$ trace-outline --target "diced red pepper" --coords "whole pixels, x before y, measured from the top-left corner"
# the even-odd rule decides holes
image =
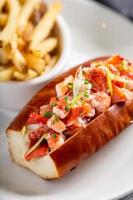
[[[48,146],[44,145],[45,146],[40,146],[35,149],[34,151],[29,154],[25,154],[25,156],[24,156],[27,161],[29,161],[36,158],[41,157],[42,157],[48,154],[49,151]]]
[[[29,116],[28,121],[27,119],[27,124],[45,124],[47,122],[48,118],[42,116],[36,113],[31,113]]]

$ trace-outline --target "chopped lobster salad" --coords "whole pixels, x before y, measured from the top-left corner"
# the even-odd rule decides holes
[[[75,133],[77,129],[86,127],[88,123],[100,114],[107,110],[110,106],[116,103],[123,102],[133,99],[133,64],[127,60],[118,55],[116,55],[103,62],[92,62],[89,67],[80,66],[77,70],[75,76],[71,75],[65,78],[62,82],[58,83],[55,87],[56,95],[51,98],[49,104],[41,106],[38,113],[31,113],[28,118],[27,122],[21,131],[25,139],[27,146],[27,151],[24,156],[27,161],[41,157],[42,157],[61,146],[65,141]]]

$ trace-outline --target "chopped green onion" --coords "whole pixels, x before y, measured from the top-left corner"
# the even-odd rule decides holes
[[[55,115],[54,114],[53,125],[59,121],[59,118]]]
[[[64,98],[67,103],[68,101],[68,96],[65,96]]]
[[[71,90],[73,87],[73,83],[68,83],[68,86]]]
[[[56,133],[53,133],[52,135],[52,139],[53,137],[54,139],[58,137],[57,136]]]
[[[81,95],[77,95],[72,101],[70,105],[70,107],[71,107],[75,106],[78,102],[78,101],[81,97]]]
[[[84,97],[88,98],[89,96],[88,92],[86,90],[84,93]]]
[[[48,111],[47,111],[42,115],[45,117],[50,117],[54,114],[52,112]]]
[[[51,106],[53,107],[57,105],[57,103],[55,102],[51,102]]]
[[[128,86],[129,80],[126,76],[125,79],[126,80],[125,83],[125,88],[129,87]]]
[[[68,104],[66,107],[65,105],[65,109],[68,113],[70,109],[70,106]]]
[[[89,84],[89,82],[86,78],[84,81],[84,84]]]

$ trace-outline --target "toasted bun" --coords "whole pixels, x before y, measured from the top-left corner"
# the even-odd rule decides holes
[[[27,146],[23,136],[22,135],[19,131],[9,130],[8,129],[7,133],[9,148],[9,152],[10,150],[11,157],[15,163],[22,166],[27,168],[31,170],[39,176],[46,179],[57,178],[59,177],[58,172],[54,163],[54,162],[50,156],[48,155],[44,157],[32,160],[29,162],[25,160],[24,155],[27,151]]]
[[[24,138],[21,134],[20,131],[25,124],[30,113],[38,110],[40,106],[48,103],[50,98],[55,95],[55,85],[69,75],[74,75],[77,69],[77,66],[57,78],[48,84],[34,96],[31,100],[11,123],[7,130],[7,134],[10,152],[12,158],[16,164],[23,166],[31,170],[41,177],[48,179],[57,178],[63,175],[67,172],[73,168],[78,165],[81,160],[91,155],[95,152],[101,148],[112,139],[116,137],[119,133],[129,125],[133,119],[133,100],[123,103],[111,106],[110,108],[89,123],[86,128],[81,128],[61,146],[46,156],[32,160],[29,162],[24,159],[24,155],[27,151],[27,147]],[[100,60],[104,60],[107,58],[103,57],[92,61]],[[84,66],[89,66],[90,62],[83,63]]]

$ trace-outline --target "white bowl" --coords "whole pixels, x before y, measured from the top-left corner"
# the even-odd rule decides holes
[[[69,29],[67,24],[64,19],[60,16],[58,16],[57,19],[57,24],[60,34],[61,52],[60,57],[58,61],[54,67],[50,71],[43,75],[31,80],[19,82],[15,81],[11,81],[4,83],[0,83],[0,107],[12,110],[17,110],[21,109],[40,88],[50,80],[59,74],[63,69],[69,56],[69,55],[71,48],[71,39]]]

